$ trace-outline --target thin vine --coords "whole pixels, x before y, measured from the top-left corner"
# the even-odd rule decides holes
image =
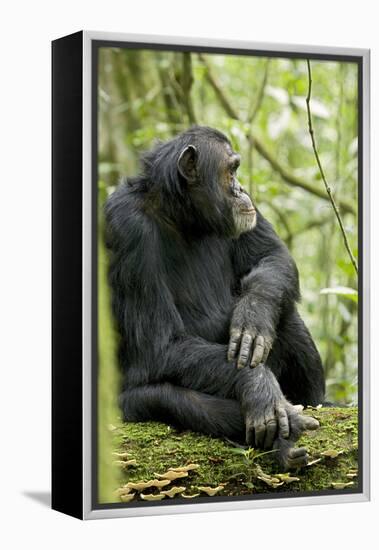
[[[312,120],[311,108],[312,78],[311,68],[309,59],[307,59],[308,79],[308,91],[306,99],[309,131],[312,143],[312,146],[316,160],[326,191],[328,195],[339,224],[343,238],[345,247],[349,255],[352,264],[357,274],[358,274],[358,266],[349,244],[346,232],[338,207],[333,196],[332,191],[329,185],[324,172],[319,156],[316,144]]]

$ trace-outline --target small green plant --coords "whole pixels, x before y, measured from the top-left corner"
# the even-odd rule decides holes
[[[257,449],[251,447],[245,448],[241,447],[237,447],[230,450],[237,458],[235,464],[239,466],[244,465],[244,471],[233,474],[233,477],[239,476],[243,476],[246,480],[243,484],[250,489],[254,489],[253,479],[257,477],[257,467],[256,460],[265,455],[275,453],[278,451],[274,450],[266,451],[262,452]]]

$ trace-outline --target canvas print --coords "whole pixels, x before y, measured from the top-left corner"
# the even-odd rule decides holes
[[[95,370],[95,419],[93,464],[96,506],[153,506],[164,503],[208,503],[212,501],[359,492],[360,480],[359,412],[360,396],[359,210],[360,200],[360,71],[358,61],[342,57],[230,52],[146,45],[100,44],[94,57],[95,177],[97,220],[96,241],[97,352]]]

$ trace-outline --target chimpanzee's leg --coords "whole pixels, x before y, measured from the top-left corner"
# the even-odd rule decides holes
[[[274,441],[280,435],[289,444],[279,445],[279,454],[283,467],[302,466],[306,460],[305,453],[294,461],[289,460],[295,451],[293,448],[295,441],[291,436],[295,432],[318,428],[317,420],[301,416],[285,399],[277,379],[271,369],[261,364],[254,369],[248,368],[238,369],[236,365],[226,360],[226,345],[212,344],[197,338],[191,338],[173,343],[162,359],[154,361],[154,367],[149,372],[149,380],[136,378],[141,369],[129,370],[127,374],[128,383],[122,396],[122,406],[126,420],[161,420],[194,430],[225,437],[237,441],[246,441],[249,445],[271,449]]]
[[[219,437],[224,437],[242,444],[246,444],[246,433],[250,433],[247,429],[246,422],[240,406],[236,400],[217,397],[193,390],[175,386],[169,383],[149,385],[126,389],[120,397],[120,404],[123,411],[125,421],[140,421],[157,420],[172,424],[183,429],[187,429]],[[289,404],[286,409],[290,422],[290,430],[287,438],[283,438],[277,430],[274,448],[278,453],[277,458],[282,468],[286,469],[295,468],[306,465],[308,456],[304,448],[299,449],[295,447],[295,443],[299,436],[304,430],[317,428],[318,423],[313,419],[298,414]],[[261,416],[258,416],[255,425],[255,430],[260,430]],[[265,369],[262,364],[257,370]],[[251,416],[249,422],[254,420]]]
[[[245,424],[239,403],[235,400],[221,398],[185,388],[175,386],[169,383],[163,383],[128,389],[121,394],[120,403],[126,421],[141,421],[156,420],[168,423],[183,429],[189,429],[218,437],[226,437],[234,441],[244,443],[245,437]]]
[[[295,404],[309,405],[316,406],[324,401],[325,385],[323,369],[320,356],[309,332],[296,309],[293,309],[281,322],[277,330],[277,337],[266,363],[277,377],[285,397]]]

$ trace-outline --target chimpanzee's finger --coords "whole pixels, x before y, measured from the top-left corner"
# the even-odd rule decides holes
[[[259,448],[263,448],[266,434],[266,427],[264,421],[255,424],[255,447]]]
[[[288,450],[287,459],[288,468],[292,469],[306,466],[308,462],[309,456],[307,452],[307,449],[303,447],[299,448],[293,447]]]
[[[230,362],[234,361],[237,357],[237,353],[239,348],[240,341],[242,333],[242,330],[238,329],[233,329],[231,332],[230,336],[230,340],[228,350],[228,355],[227,357]]]
[[[255,340],[254,343],[254,350],[251,362],[251,367],[253,368],[255,367],[262,362],[263,357],[265,349],[265,343],[264,339],[262,335],[258,335]]]
[[[264,441],[264,449],[267,450],[271,449],[275,440],[277,432],[277,420],[274,415],[274,414],[265,417],[266,427],[266,433]]]
[[[301,416],[303,430],[314,430],[318,429],[320,425],[318,421],[314,418],[313,417]]]
[[[288,469],[294,469],[301,468],[307,466],[309,460],[309,456],[307,453],[303,454],[302,454],[297,457],[293,458],[288,457],[287,461]]]
[[[285,408],[280,406],[277,410],[277,414],[279,427],[279,434],[285,439],[289,437],[289,422],[287,412]]]
[[[237,366],[239,369],[245,367],[248,363],[249,356],[251,351],[251,346],[253,339],[251,334],[247,332],[244,332],[241,342],[240,349]]]
[[[300,413],[304,410],[304,406],[300,404],[296,404],[298,405],[293,405],[294,410],[299,413]]]
[[[266,336],[264,343],[265,343],[265,347],[264,354],[262,359],[262,363],[264,363],[266,362],[269,355],[272,347],[273,341],[271,338],[267,338]]]
[[[292,447],[294,448],[289,449],[288,454],[289,458],[297,458],[306,454],[307,453],[307,449],[304,447],[299,447],[301,448],[296,447]]]

